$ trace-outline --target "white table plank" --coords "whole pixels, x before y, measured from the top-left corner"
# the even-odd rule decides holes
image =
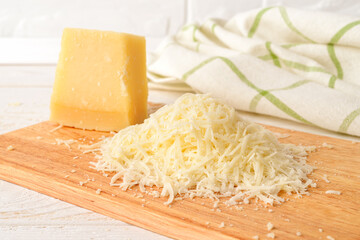
[[[105,239],[144,239],[167,239],[167,238],[151,232],[87,210],[44,195],[4,181],[0,181],[0,217],[0,235],[1,239],[30,239],[29,236],[33,239],[49,239],[50,235],[52,239]]]

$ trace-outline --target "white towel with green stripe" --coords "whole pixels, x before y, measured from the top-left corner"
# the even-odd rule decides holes
[[[306,11],[282,7],[271,7],[238,14],[228,21],[211,19],[206,21],[201,25],[193,24],[185,26],[174,36],[168,39],[154,54],[148,65],[148,75],[151,85],[167,89],[184,90],[192,89],[198,92],[207,93],[222,100],[238,109],[288,119],[339,132],[360,136],[360,19],[330,13]]]

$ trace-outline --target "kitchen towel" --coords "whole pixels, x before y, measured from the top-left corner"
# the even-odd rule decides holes
[[[331,13],[299,10],[280,6],[265,8],[237,14],[231,20],[209,19],[200,25],[194,24],[186,25],[174,36],[168,38],[152,56],[148,64],[148,77],[152,86],[168,89],[207,93],[233,106],[237,109],[280,117],[339,132],[360,136],[360,19]]]

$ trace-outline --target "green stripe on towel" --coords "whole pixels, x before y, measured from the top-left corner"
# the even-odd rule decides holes
[[[283,64],[291,68],[296,68],[294,69],[300,70],[306,72],[321,72],[325,73],[330,74],[329,72],[322,68],[317,66],[308,66],[300,63],[287,60],[283,59],[280,59]]]
[[[254,21],[249,31],[248,36],[249,38],[253,37],[253,36],[255,33],[259,25],[261,19],[264,14],[269,10],[273,8],[274,7],[267,7],[269,8],[265,8],[260,11],[259,12],[256,16]]]
[[[317,43],[311,39],[310,38],[306,36],[302,33],[294,26],[290,20],[286,10],[284,7],[279,7],[279,10],[282,17],[287,26],[293,31],[306,40],[312,43]]]
[[[340,126],[338,131],[341,132],[346,133],[351,124],[360,114],[360,108],[352,112],[345,118]]]
[[[355,21],[348,24],[339,30],[331,39],[327,46],[327,48],[329,55],[337,70],[337,76],[339,79],[343,79],[343,70],[341,66],[340,62],[337,57],[335,53],[335,50],[334,45],[338,43],[341,38],[342,38],[344,34],[354,27],[360,24],[360,20],[356,21]]]
[[[267,91],[259,88],[246,78],[246,77],[236,66],[232,61],[224,57],[216,56],[217,57],[212,57],[202,62],[184,74],[182,78],[185,80],[191,75],[198,70],[209,63],[216,59],[219,59],[223,61],[233,72],[233,73],[237,75],[239,79],[251,88],[255,90],[260,94],[266,98],[266,99],[283,112],[297,120],[310,125],[317,126],[301,116],[274,95]]]
[[[271,48],[271,44],[270,42],[266,42],[265,44],[266,48],[268,51],[273,61],[274,65],[281,68],[281,66],[278,56],[273,52]]]
[[[338,42],[345,33],[354,27],[360,24],[360,20],[354,22],[352,22],[348,24],[342,28],[334,35],[330,41],[330,44],[334,44],[338,43]]]
[[[329,80],[328,87],[331,88],[335,88],[335,82],[337,78],[333,75],[333,77],[332,75],[330,79]]]
[[[335,45],[331,43],[327,45],[327,48],[329,55],[337,70],[337,76],[339,79],[343,79],[343,71],[340,63],[337,57],[336,56],[334,46]]]
[[[309,80],[301,80],[299,81],[294,83],[288,86],[287,87],[274,89],[268,90],[268,92],[276,91],[287,90],[295,88],[311,82],[313,81]],[[264,95],[258,94],[252,99],[252,100],[250,104],[249,109],[254,112],[256,112],[256,108],[258,103],[263,96]]]

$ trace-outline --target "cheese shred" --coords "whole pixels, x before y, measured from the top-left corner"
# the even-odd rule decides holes
[[[172,105],[166,105],[153,114],[141,124],[131,126],[122,130],[112,137],[104,140],[97,163],[92,163],[98,171],[115,172],[110,184],[126,190],[137,184],[141,191],[153,195],[154,190],[148,191],[147,187],[158,187],[160,191],[160,196],[169,198],[165,204],[171,204],[177,195],[186,198],[202,197],[217,200],[226,196],[226,205],[233,205],[253,199],[262,201],[266,204],[271,204],[284,202],[284,198],[279,195],[280,191],[289,194],[295,193],[299,195],[308,194],[307,189],[314,182],[306,176],[312,172],[313,168],[306,164],[306,156],[314,148],[280,143],[274,134],[257,124],[246,121],[239,117],[234,108],[230,107],[207,95],[197,94],[185,94]]]

